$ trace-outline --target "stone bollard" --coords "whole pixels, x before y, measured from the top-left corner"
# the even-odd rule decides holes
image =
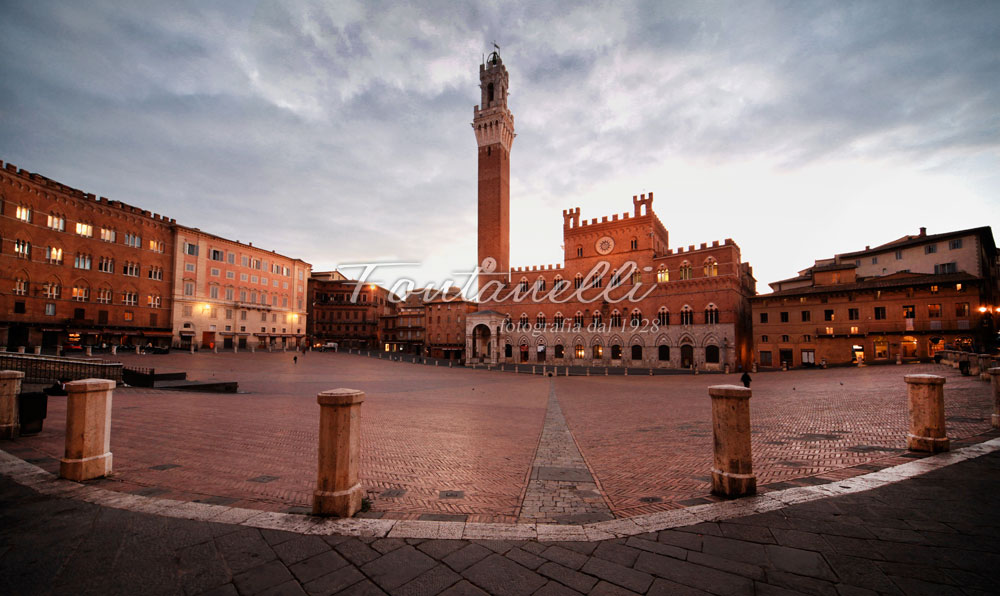
[[[628,376],[628,367],[625,367],[624,370],[624,376]]]
[[[251,346],[250,349],[250,350],[252,354],[255,353],[255,346]]]
[[[587,367],[586,370],[586,376],[590,377],[590,367]]]
[[[140,346],[136,345],[138,346],[135,346],[135,354],[138,355],[140,354]]]
[[[758,371],[756,362],[755,361],[752,365],[752,373],[756,374]]]
[[[62,356],[63,354],[63,347],[60,345],[58,345],[56,349],[56,355],[58,356]]]
[[[71,480],[80,481],[107,476],[112,472],[112,456],[110,449],[111,412],[113,391],[116,385],[114,381],[102,379],[85,379],[66,383],[67,399],[65,455],[60,464],[60,477]]]
[[[609,368],[607,367],[606,366],[604,376],[608,376],[609,372]]]
[[[987,370],[991,377],[991,381],[993,396],[993,402],[992,425],[993,428],[1000,428],[1000,367],[994,367]]]
[[[111,348],[111,353],[112,355],[116,355],[117,353],[117,345],[112,345]]]
[[[317,487],[314,493],[312,511],[314,515],[335,515],[341,517],[352,517],[362,506],[362,489],[359,481],[360,411],[365,395],[363,391],[341,388],[318,393],[317,400],[321,408],[320,415],[319,450]]]
[[[41,346],[35,346],[33,351],[35,355],[40,355],[41,353]]]
[[[25,346],[18,346],[17,352],[20,354],[24,354],[25,352]]]
[[[536,374],[536,369],[535,365],[532,365],[531,375],[532,373],[532,375]]]
[[[653,369],[651,368],[649,368],[649,376],[653,376]]]
[[[218,347],[217,345],[213,345],[213,349],[212,347],[213,353],[218,353]]]
[[[896,361],[896,365],[900,365],[902,364],[902,360],[901,353],[897,353]]]
[[[565,376],[568,377],[570,376],[570,370],[569,366],[566,367]]]
[[[18,398],[24,376],[24,372],[9,370],[0,371],[0,439],[14,439],[18,437],[20,429],[18,406]]]
[[[728,374],[730,373],[730,369],[729,364],[725,364],[724,367],[724,374]]]
[[[718,385],[709,387],[709,394],[711,398],[714,446],[714,462],[712,472],[712,493],[731,498],[756,494],[756,479],[752,467],[751,438],[749,403],[752,394],[751,389],[733,385]]]
[[[87,346],[85,350],[85,352],[86,356],[90,357],[93,355],[92,348],[91,346]]]
[[[236,342],[234,342],[233,345],[233,352],[234,354],[238,353],[238,346]]]
[[[943,394],[944,377],[927,374],[905,375],[904,379],[908,386],[908,404],[910,427],[907,437],[908,450],[935,453],[949,450],[949,440],[946,435],[946,431]]]

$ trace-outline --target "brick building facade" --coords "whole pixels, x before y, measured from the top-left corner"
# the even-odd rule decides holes
[[[389,291],[374,284],[365,284],[358,290],[357,281],[345,279],[337,272],[316,272],[308,281],[309,336],[314,347],[329,342],[336,342],[341,349],[356,348],[384,350],[392,332],[384,326],[383,321],[396,315],[394,303],[397,299],[394,295],[391,300]]]
[[[460,361],[464,360],[466,330],[466,320],[469,314],[477,311],[479,306],[476,302],[464,299],[456,287],[446,292],[437,291],[423,301],[426,324],[426,354],[433,357]]]
[[[581,221],[579,208],[565,211],[563,228],[564,264],[509,269],[509,154],[513,138],[513,117],[507,107],[508,74],[496,51],[480,69],[482,105],[475,108],[473,126],[477,138],[479,165],[479,311],[466,317],[466,361],[519,362],[605,366],[724,369],[747,365],[753,357],[749,297],[755,294],[755,283],[750,266],[742,261],[739,248],[731,239],[671,250],[667,231],[653,210],[653,193],[633,197],[633,212]]]
[[[829,365],[929,358],[946,346],[979,351],[995,349],[1000,275],[996,247],[990,227],[984,227],[927,236],[925,229],[886,244],[821,260],[792,278],[770,284],[774,292],[752,299],[756,360],[761,367]]]
[[[312,268],[308,263],[256,247],[210,234],[197,229],[176,225],[174,240],[174,275],[173,343],[175,347],[208,349],[289,348],[305,345],[307,329],[306,291]]]
[[[88,194],[0,161],[0,225],[2,274],[0,343],[10,348],[40,346],[51,349],[68,344],[84,346],[117,345],[169,345],[171,334],[171,300],[173,237],[173,220],[121,202]]]

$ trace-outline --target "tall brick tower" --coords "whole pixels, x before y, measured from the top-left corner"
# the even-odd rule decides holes
[[[481,292],[489,280],[498,280],[506,284],[509,277],[509,208],[510,150],[515,135],[513,116],[507,106],[509,80],[507,71],[503,64],[498,52],[494,51],[480,67],[481,104],[475,107],[473,125],[478,146],[478,262],[484,273],[479,276],[479,287]]]

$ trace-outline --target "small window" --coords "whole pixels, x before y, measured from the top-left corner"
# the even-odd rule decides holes
[[[895,252],[895,256],[896,260],[902,260],[903,256],[903,251],[901,250],[896,250]]]
[[[811,319],[811,311],[806,310],[802,310],[804,311],[801,311],[801,318],[802,322],[809,322]]]
[[[949,240],[949,250],[962,249],[962,241],[961,237],[956,239]]]
[[[874,316],[875,320],[886,320],[886,307],[882,306],[874,307]]]
[[[764,312],[760,313],[760,323],[768,323],[768,313]]]
[[[925,254],[933,254],[937,252],[937,248],[936,244],[930,244],[925,246]]]
[[[782,311],[784,312],[780,312],[780,322],[785,323],[789,322],[789,313],[786,311]]]
[[[830,309],[826,309],[825,311],[824,309],[824,320],[827,321],[834,321],[835,317],[834,310]]]
[[[848,311],[848,316],[849,320],[859,320],[859,309],[857,308],[849,308]]]
[[[769,341],[769,336],[767,335],[762,335],[760,339],[760,342],[763,343],[768,343]]]

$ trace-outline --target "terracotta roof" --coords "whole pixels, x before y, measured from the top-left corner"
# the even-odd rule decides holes
[[[981,227],[929,235],[909,235],[893,241],[866,250],[838,254],[836,258],[852,258],[874,253],[937,241],[945,240],[961,236],[978,235],[988,240],[988,247],[995,249],[995,242],[993,238],[992,231],[989,226]]]
[[[838,293],[855,291],[885,289],[912,286],[924,286],[951,283],[978,282],[980,278],[964,272],[948,274],[911,274],[905,277],[893,276],[870,278],[854,283],[839,284],[793,288],[756,296],[752,299],[762,299],[809,294]]]

